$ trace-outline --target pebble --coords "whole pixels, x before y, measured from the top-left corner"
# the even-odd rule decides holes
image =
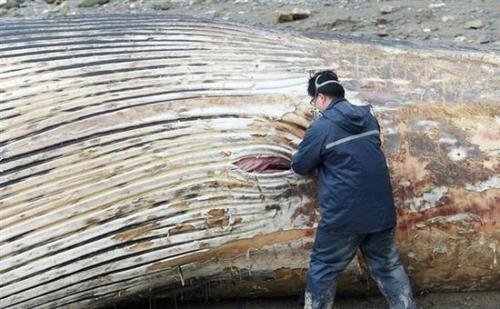
[[[459,43],[466,41],[467,38],[464,36],[460,35],[460,36],[455,37],[453,41]]]
[[[491,42],[491,38],[487,36],[481,36],[479,40],[479,43],[482,44],[487,44]]]
[[[428,7],[432,9],[433,8],[439,8],[444,7],[447,5],[444,3],[432,3],[434,4],[429,4],[429,6]]]
[[[66,1],[67,0],[43,0],[48,4],[54,4],[58,5]]]
[[[2,3],[2,5],[0,5],[0,7],[4,7],[8,9],[10,9],[16,7],[21,7],[23,0],[8,0],[4,2],[6,3]]]
[[[387,30],[384,29],[378,32],[377,33],[378,36],[381,37],[387,37],[389,35],[387,31]]]
[[[456,20],[455,19],[455,17],[453,16],[442,16],[441,19],[442,22],[447,22]]]
[[[467,29],[480,29],[484,27],[484,25],[483,21],[479,19],[474,19],[476,20],[472,20],[465,23],[464,28]]]
[[[168,10],[172,8],[172,3],[169,1],[157,1],[152,4],[152,8],[155,10]]]
[[[375,21],[375,24],[378,25],[383,25],[388,24],[389,21],[387,21],[389,20],[383,17],[377,17]]]
[[[80,7],[94,7],[102,5],[107,3],[111,0],[83,0],[77,5]]]
[[[283,12],[279,13],[278,22],[289,22],[293,21],[308,18],[311,14],[310,10],[295,8],[292,11],[288,12]]]
[[[393,12],[394,11],[394,7],[390,5],[382,5],[380,8],[380,12],[383,14],[388,14]]]
[[[204,12],[200,15],[211,17],[214,18],[218,16],[218,12],[215,10],[209,10]]]

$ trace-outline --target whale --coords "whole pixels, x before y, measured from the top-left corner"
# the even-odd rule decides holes
[[[315,175],[298,176],[290,168],[290,160],[314,116],[305,90],[310,73],[325,69],[335,69],[352,104],[371,104],[378,119],[398,213],[397,237],[401,258],[416,291],[458,292],[500,290],[499,242],[500,194],[500,55],[498,50],[478,50],[374,40],[323,33],[296,33],[194,17],[149,14],[111,15],[77,15],[43,18],[1,19],[0,29],[0,308],[97,308],[143,295],[161,298],[183,294],[204,298],[302,294],[319,215]],[[375,290],[362,255],[356,256],[340,279],[339,293],[365,294]]]

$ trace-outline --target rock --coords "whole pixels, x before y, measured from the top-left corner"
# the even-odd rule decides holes
[[[46,3],[50,4],[54,4],[58,5],[66,1],[67,0],[44,0]]]
[[[406,40],[410,38],[410,34],[408,33],[400,33],[400,37],[404,40]]]
[[[16,7],[20,7],[20,4],[25,0],[6,0],[4,4],[5,5],[0,5],[0,7],[4,6],[7,10],[8,9]]]
[[[375,21],[375,24],[378,25],[385,25],[389,23],[389,20],[383,17],[377,17]]]
[[[378,32],[377,33],[378,36],[381,37],[387,37],[389,35],[386,29],[383,29]]]
[[[218,16],[217,10],[209,10],[204,12],[200,15],[204,16],[208,16],[214,18]]]
[[[430,33],[431,31],[431,29],[429,28],[425,28],[421,30],[425,33]]]
[[[393,12],[394,11],[394,7],[390,5],[382,5],[380,8],[380,12],[383,14],[388,14]]]
[[[335,30],[335,26],[337,25],[337,20],[335,19],[331,19],[333,20],[323,21],[317,21],[314,28],[311,29],[317,29],[322,31],[326,30],[328,30],[326,31]]]
[[[78,5],[78,7],[94,7],[102,5],[107,3],[111,0],[82,0]]]
[[[67,9],[69,5],[68,2],[69,1],[64,0],[66,1],[61,2],[61,4],[57,5],[55,9],[56,11],[61,12],[62,12]]]
[[[419,9],[418,9],[416,14],[415,17],[419,19],[417,20],[429,20],[434,18],[434,14],[432,10],[427,8],[421,8]]]
[[[439,8],[444,7],[447,5],[444,3],[432,3],[434,4],[429,4],[429,6],[428,7],[432,9],[435,8]]]
[[[486,36],[481,36],[479,39],[479,43],[482,44],[487,44],[491,42],[492,41],[490,37]]]
[[[0,8],[2,8],[6,6],[7,4],[7,0],[0,0]]]
[[[293,17],[294,16],[290,13],[280,13],[278,18],[278,22],[282,23],[285,22],[289,22],[294,20]]]
[[[454,21],[455,19],[455,17],[453,16],[442,16],[441,19],[442,22]]]
[[[294,8],[291,12],[283,12],[279,13],[278,22],[284,23],[282,22],[287,22],[304,19],[309,17],[311,14],[310,10]]]
[[[480,19],[476,19],[465,23],[464,28],[467,29],[480,29],[484,27],[484,23]]]
[[[465,36],[461,35],[460,35],[456,37],[455,37],[453,41],[457,43],[461,43],[466,41],[467,38]]]
[[[168,10],[172,8],[173,6],[171,1],[156,1],[152,4],[152,8],[155,10]]]

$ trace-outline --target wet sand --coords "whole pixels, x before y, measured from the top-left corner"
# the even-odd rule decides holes
[[[272,298],[244,298],[238,299],[214,300],[206,302],[183,302],[180,300],[174,301],[170,299],[158,300],[150,299],[144,299],[133,304],[117,304],[108,308],[125,309],[135,308],[140,309],[165,309],[169,308],[190,309],[301,309],[302,307],[298,296],[288,296],[290,297]],[[452,309],[496,309],[500,308],[500,291],[493,291],[491,292],[447,293],[435,293],[431,294],[417,295],[416,300],[419,308],[425,309],[429,308]],[[334,306],[335,309],[364,309],[387,308],[385,300],[382,296],[356,297],[350,296],[350,297],[339,295]]]

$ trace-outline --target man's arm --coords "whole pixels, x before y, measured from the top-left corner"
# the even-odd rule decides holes
[[[292,157],[292,168],[295,173],[302,175],[307,175],[313,170],[318,167],[321,161],[321,150],[323,142],[323,135],[317,126],[310,126],[306,131],[303,139],[299,145],[296,153]]]

